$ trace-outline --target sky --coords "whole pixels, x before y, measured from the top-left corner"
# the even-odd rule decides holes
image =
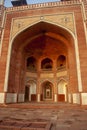
[[[57,1],[59,0],[26,0],[28,4],[32,4],[39,3],[50,2],[48,1],[52,2]],[[12,6],[11,1],[12,0],[5,0],[5,6],[7,7],[11,7]]]

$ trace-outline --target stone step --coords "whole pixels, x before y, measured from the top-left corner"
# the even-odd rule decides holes
[[[22,108],[31,109],[41,109],[39,108],[46,109],[54,109],[63,108],[64,106],[67,107],[76,107],[74,106],[79,107],[79,105],[66,103],[51,103],[53,102],[48,103],[44,102],[46,103],[43,102],[39,103],[34,102],[32,103],[20,103],[8,104],[4,104],[0,106],[2,107],[15,108],[20,108],[24,109]]]
[[[4,120],[0,121],[0,130],[51,130],[51,128],[52,124],[49,122],[34,122],[22,121],[8,120]]]

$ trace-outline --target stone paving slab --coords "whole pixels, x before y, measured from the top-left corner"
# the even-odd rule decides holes
[[[46,129],[47,130],[87,130],[87,106],[74,105],[66,104],[39,104],[39,106],[38,108],[38,104],[28,104],[24,103],[26,104],[16,104],[2,105],[0,108],[0,120],[1,122],[8,121],[8,122],[13,123],[15,122],[14,129],[9,123],[8,125],[10,126],[9,129],[8,128],[8,126],[6,129],[6,124],[5,122],[4,127],[0,127],[0,130],[31,130],[33,129],[37,130],[41,129],[40,130]],[[39,127],[41,124],[43,127],[43,123],[47,123],[44,128],[38,127],[37,129],[38,123],[37,125],[35,124],[36,122],[39,123]],[[29,122],[31,122],[33,123],[29,129]],[[33,107],[31,109],[31,106],[35,106]],[[45,127],[50,126],[47,128]],[[49,106],[49,108],[46,107]],[[25,109],[24,107],[25,105]],[[35,127],[37,128],[34,128]]]
[[[51,123],[49,122],[35,122],[23,121],[25,122],[21,121],[9,120],[3,120],[1,121],[0,122],[0,130],[6,130],[4,129],[9,130],[7,129],[12,130],[50,130],[51,126]]]

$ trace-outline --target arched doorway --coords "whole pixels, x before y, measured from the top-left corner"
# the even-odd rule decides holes
[[[53,100],[53,84],[51,82],[47,81],[45,81],[42,85],[42,100],[46,101]]]
[[[28,101],[26,102],[31,101],[36,101],[37,97],[36,96],[36,83],[32,80],[33,81],[28,81],[26,86],[25,87],[25,101]]]
[[[67,86],[67,82],[65,80],[61,79],[58,84],[58,88],[57,86],[58,90],[58,101],[65,102],[66,102],[68,97],[67,96],[67,90],[68,90]]]
[[[29,96],[30,90],[30,86],[25,86],[25,102],[29,102]]]

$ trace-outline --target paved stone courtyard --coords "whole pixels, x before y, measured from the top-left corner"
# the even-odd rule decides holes
[[[14,129],[11,129],[12,124],[14,126],[15,126],[15,130],[80,130],[87,130],[87,106],[83,107],[83,106],[76,105],[72,105],[64,103],[53,104],[51,103],[46,104],[42,103],[43,104],[31,103],[24,103],[20,104],[16,104],[2,105],[0,107],[0,130],[14,130]],[[8,129],[7,127],[5,128],[5,126],[8,126]],[[3,125],[4,127],[2,127]],[[29,126],[31,127],[28,127]],[[25,126],[25,129],[24,128]]]

